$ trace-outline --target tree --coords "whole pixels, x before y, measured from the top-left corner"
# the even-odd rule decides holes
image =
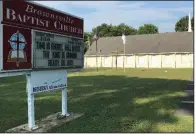
[[[118,25],[117,28],[117,35],[115,36],[121,36],[123,31],[124,33],[125,31],[125,35],[136,35],[137,34],[137,30],[129,26],[124,24],[125,23],[122,23]]]
[[[105,23],[101,24],[100,26],[96,26],[98,27],[92,29],[93,36],[95,34],[96,32],[97,31],[98,31],[99,37],[108,37],[106,36],[110,35],[111,31],[111,26]]]
[[[92,44],[93,42],[92,38],[92,34],[88,32],[85,32],[84,35],[84,53],[86,53],[86,52]]]
[[[138,34],[153,34],[158,33],[158,27],[152,24],[144,24],[144,25],[139,27],[138,32]]]
[[[125,34],[128,35],[133,35],[137,34],[137,30],[123,23],[120,24],[116,26],[114,26],[110,24],[110,25],[104,23],[99,26],[96,26],[98,27],[92,29],[92,34],[94,35],[96,32],[97,29],[98,35],[100,37],[106,37],[117,36],[121,36],[125,29]]]
[[[193,32],[194,30],[194,17],[192,17],[191,21],[191,25]]]
[[[186,17],[182,17],[175,25],[175,31],[177,32],[188,31],[188,16],[184,16]]]
[[[188,23],[189,17],[187,16],[182,17],[179,21],[176,22],[175,27],[175,31],[178,32],[188,31]],[[191,25],[193,31],[194,29],[194,17],[192,17],[191,21]]]

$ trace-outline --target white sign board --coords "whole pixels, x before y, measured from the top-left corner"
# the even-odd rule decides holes
[[[33,52],[34,56],[33,57],[33,68],[62,68],[62,67],[66,69],[67,68],[82,68],[83,66],[83,49],[84,51],[83,44],[83,39],[72,37],[62,35],[51,33],[43,32],[34,30],[33,35]]]
[[[33,93],[44,92],[57,90],[59,89],[63,89],[67,87],[67,72],[64,70],[54,70],[52,71],[35,71],[31,72],[31,83],[32,91]]]

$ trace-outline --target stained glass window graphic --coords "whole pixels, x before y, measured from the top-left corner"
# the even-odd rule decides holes
[[[17,32],[13,34],[10,38],[10,40],[8,40],[10,47],[11,45],[12,50],[9,51],[8,60],[8,62],[16,62],[17,67],[19,67],[19,62],[27,62],[26,53],[24,51],[25,45],[27,44],[25,39],[23,35],[18,31]]]
[[[16,50],[17,48],[17,34],[19,37],[19,43],[18,41],[19,45],[19,50],[23,50],[25,46],[26,42],[24,36],[20,33],[14,33],[11,37],[9,41],[10,44],[13,50]]]

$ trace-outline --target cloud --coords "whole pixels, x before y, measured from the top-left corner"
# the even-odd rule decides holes
[[[182,2],[178,1],[171,3],[174,5],[173,6],[168,2],[155,2],[151,2],[145,1],[147,2],[141,1],[136,2],[132,1],[78,1],[37,1],[38,3],[52,7],[81,17],[84,18],[84,27],[85,31],[90,31],[95,27],[103,23],[106,23],[116,25],[123,23],[127,24],[135,28],[137,28],[141,25],[145,24],[146,23],[150,23],[154,24],[159,27],[159,31],[162,32],[170,32],[174,31],[174,27],[176,22],[177,21],[182,17],[186,15],[190,12],[193,14],[193,6],[187,5],[189,6],[184,6]],[[163,4],[170,4],[168,7]]]

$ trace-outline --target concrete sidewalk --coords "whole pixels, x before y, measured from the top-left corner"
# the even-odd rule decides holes
[[[185,87],[185,91],[187,94],[186,96],[181,98],[181,102],[178,107],[176,111],[175,112],[176,115],[181,115],[179,116],[186,115],[194,115],[194,80],[193,76],[194,76],[193,74],[190,80],[187,84],[186,89]]]
[[[185,90],[189,97],[190,96],[194,96],[194,77],[193,74],[190,80],[187,85],[186,89]]]

